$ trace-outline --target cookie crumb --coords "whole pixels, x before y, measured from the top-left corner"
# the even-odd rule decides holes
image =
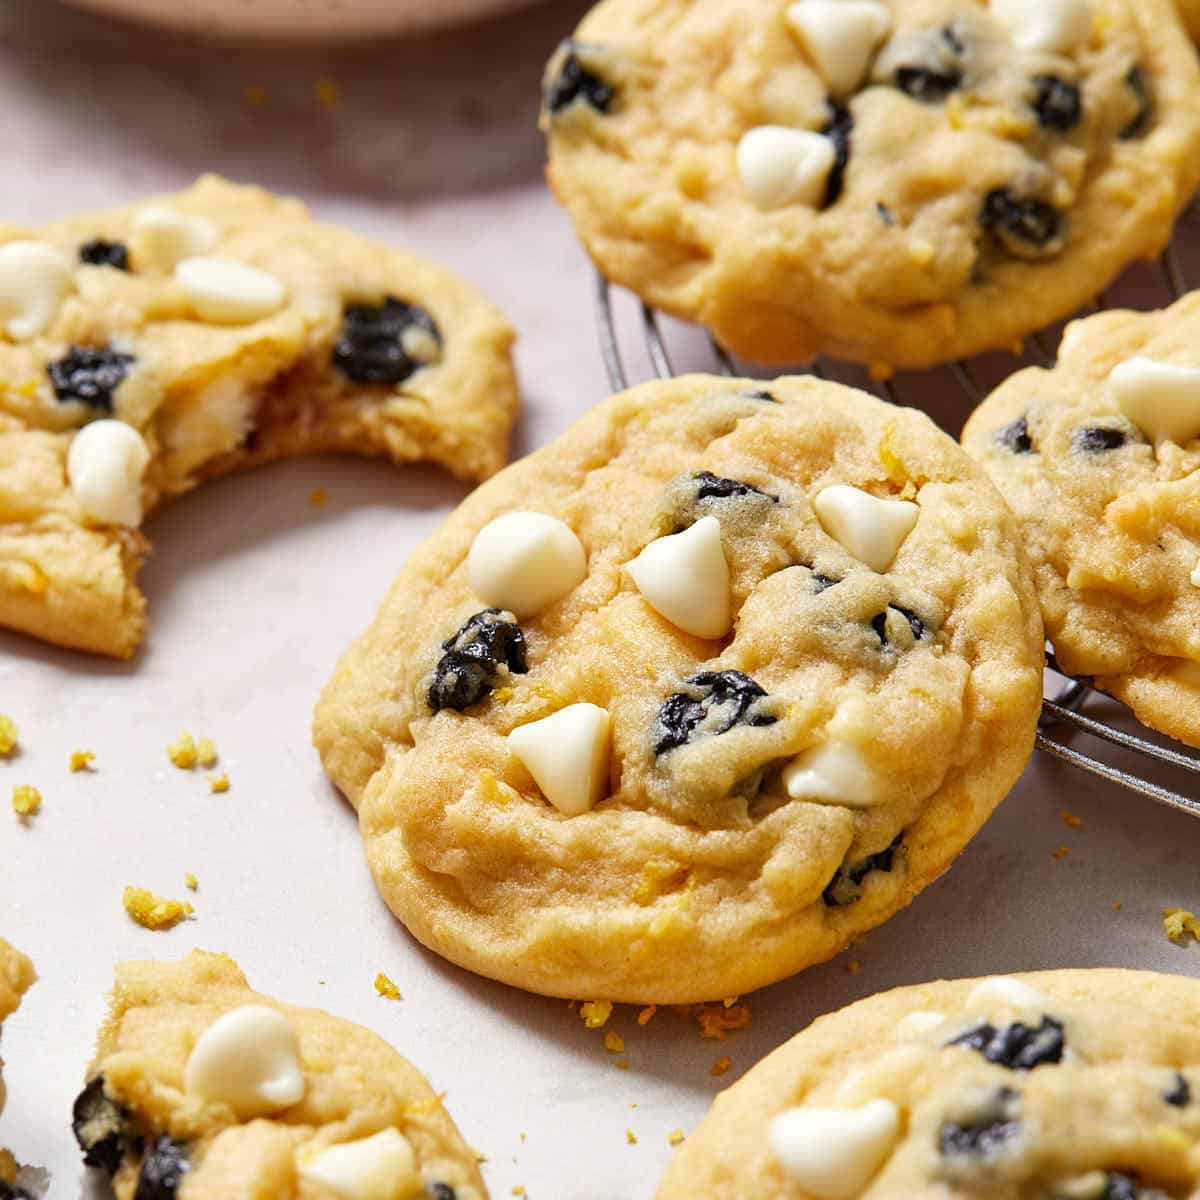
[[[1068,856],[1070,852],[1070,847],[1063,845],[1056,848],[1052,853],[1052,858],[1056,860],[1061,860]]]
[[[612,1013],[613,1005],[612,1001],[599,1000],[584,1002],[580,1007],[580,1013],[587,1028],[592,1029],[602,1028],[608,1021]]]
[[[319,508],[325,505],[328,499],[328,491],[323,487],[316,487],[310,493],[308,499],[310,505]]]
[[[331,79],[323,77],[314,81],[313,88],[314,95],[320,105],[327,108],[337,108],[341,102],[341,91],[339,85]]]
[[[723,999],[722,1004],[727,1009],[732,1008],[737,1002],[738,998],[737,995]]]
[[[42,796],[38,789],[30,785],[14,785],[12,793],[12,806],[15,813],[24,820],[36,814],[40,809],[42,802]]]
[[[230,782],[227,773],[223,772],[209,777],[209,785],[211,793],[227,793],[230,789]]]
[[[850,959],[845,964],[845,969],[848,974],[855,975],[861,971],[861,962],[856,959]]]
[[[190,902],[182,902],[157,896],[147,889],[125,886],[122,902],[127,914],[138,924],[147,929],[156,931],[169,929],[195,912]]]
[[[192,891],[196,891],[198,888],[198,880],[195,874],[190,872],[185,875],[185,886]]]
[[[657,1010],[657,1005],[651,1004],[641,1009],[637,1015],[637,1022],[639,1026],[645,1026],[653,1017]]]
[[[604,1040],[604,1046],[606,1050],[611,1053],[620,1053],[624,1051],[625,1047],[625,1043],[623,1038],[620,1034],[610,1030],[605,1033]]]
[[[726,1008],[714,1005],[701,1005],[693,1012],[700,1029],[701,1038],[707,1040],[725,1040],[730,1032],[746,1028],[750,1025],[751,1016],[749,1008],[743,1005]]]
[[[1118,901],[1113,903],[1113,911],[1121,911],[1123,908],[1123,902]]]
[[[6,715],[0,714],[0,757],[10,757],[18,747],[18,728],[12,718]]]
[[[527,1134],[524,1132],[519,1132],[519,1139],[522,1145],[527,1141]]]
[[[719,1077],[727,1073],[732,1064],[731,1058],[726,1055],[722,1055],[715,1060],[709,1072],[711,1077]]]
[[[514,1185],[511,1190],[511,1194],[515,1197],[527,1197],[528,1193],[523,1185]]]
[[[396,984],[385,974],[381,972],[376,975],[374,983],[375,990],[383,998],[396,1001],[402,999],[400,991]]]
[[[672,1146],[677,1146],[685,1140],[685,1136],[681,1128],[676,1128],[667,1135],[668,1144]]]
[[[251,108],[259,108],[265,105],[269,97],[267,89],[264,85],[256,83],[250,83],[243,89],[242,98],[245,105]]]
[[[1195,940],[1200,941],[1200,919],[1191,911],[1178,907],[1163,909],[1163,926],[1166,937],[1175,945],[1182,945],[1190,934]]]
[[[168,746],[167,753],[169,759],[173,765],[182,770],[192,770],[197,764],[197,749],[195,741],[190,733],[182,732],[177,739]]]
[[[626,1142],[630,1145],[636,1145],[638,1140],[636,1136],[631,1129],[627,1129],[625,1134],[626,1138]]]
[[[1077,829],[1081,828],[1083,823],[1082,818],[1066,810],[1061,813],[1061,819],[1066,826],[1073,829]]]
[[[91,771],[91,765],[95,760],[95,755],[92,751],[76,750],[71,753],[69,760],[69,768],[71,772]]]
[[[201,767],[207,769],[216,765],[218,758],[217,748],[213,740],[202,736],[196,743],[196,762]]]
[[[617,1069],[625,1071],[630,1070],[630,1063],[626,1060],[622,1059],[616,1061],[614,1065]]]

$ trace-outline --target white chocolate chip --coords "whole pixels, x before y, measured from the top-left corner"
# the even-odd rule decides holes
[[[1193,569],[1190,578],[1191,583],[1195,586],[1200,587],[1200,560],[1198,560],[1196,565]]]
[[[835,485],[824,489],[814,499],[814,509],[825,532],[841,544],[848,552],[878,573],[887,572],[901,546],[916,525],[920,512],[918,504],[907,501],[880,499],[856,487],[844,485]]]
[[[944,1024],[946,1018],[941,1014],[927,1010],[918,1010],[908,1014],[898,1022],[898,1028],[910,1033],[919,1034],[928,1032]]]
[[[231,376],[218,378],[195,393],[173,402],[163,414],[162,423],[164,441],[172,451],[197,452],[206,457],[232,450],[242,442],[250,428],[254,397],[240,379]]]
[[[73,495],[87,516],[98,521],[135,527],[142,522],[141,490],[142,480],[151,457],[148,447],[138,431],[122,420],[100,419],[85,426],[72,437],[67,456],[67,477]]]
[[[191,257],[180,261],[175,268],[175,277],[182,287],[195,313],[200,319],[216,323],[240,324],[259,320],[278,310],[284,301],[285,290],[281,282],[269,273],[236,261],[213,257]]]
[[[821,133],[775,125],[763,125],[750,130],[740,139],[736,153],[738,174],[751,200],[758,209],[767,211],[794,204],[816,207],[822,199],[830,173],[835,165],[836,153],[832,140]]]
[[[590,703],[575,703],[545,718],[517,727],[508,736],[509,748],[528,770],[547,800],[564,815],[573,816],[589,811],[603,796],[609,779],[609,754],[611,738],[611,721],[607,710]]]
[[[871,55],[892,27],[889,9],[877,0],[798,0],[788,7],[785,14],[788,25],[816,66],[833,95],[841,97],[856,91],[866,74]]]
[[[54,319],[63,300],[73,287],[72,265],[62,252],[46,244],[33,241],[11,241],[0,246],[0,325],[10,339],[21,340],[32,338],[47,328]]]
[[[791,761],[783,770],[782,779],[788,795],[792,798],[859,808],[869,807],[881,799],[878,775],[854,746],[842,741],[829,741],[804,752]]]
[[[892,1152],[899,1133],[899,1111],[894,1103],[885,1099],[875,1099],[857,1109],[799,1107],[786,1110],[772,1121],[769,1134],[770,1149],[790,1178],[804,1191],[821,1200],[852,1200],[861,1193]]]
[[[393,1127],[368,1137],[327,1147],[314,1153],[301,1153],[297,1159],[297,1170],[302,1179],[321,1186],[344,1200],[406,1200],[421,1193],[421,1179],[416,1169],[414,1153],[410,1142]]]
[[[410,324],[404,328],[400,336],[401,349],[406,356],[414,362],[426,365],[440,361],[442,354],[441,344],[436,336],[429,330],[417,324]]]
[[[972,989],[965,1002],[966,1011],[970,1013],[986,1014],[999,1006],[1020,1010],[1041,1010],[1046,1002],[1046,997],[1028,984],[1009,976],[995,976],[984,979]]]
[[[133,220],[130,244],[134,264],[139,271],[154,270],[169,272],[183,259],[205,254],[215,247],[219,239],[218,229],[210,220],[165,206],[152,205],[140,210]]]
[[[587,556],[576,534],[560,519],[543,513],[519,511],[505,514],[489,522],[475,535],[468,557],[468,573],[473,591],[487,605],[510,611],[519,618],[534,616],[566,595],[587,576]]]
[[[662,616],[684,631],[702,638],[719,638],[728,633],[732,625],[729,570],[722,546],[720,522],[714,517],[705,516],[681,533],[661,537],[650,543],[626,567],[641,594]]]
[[[1156,444],[1167,440],[1181,445],[1200,435],[1200,369],[1183,367],[1142,356],[1135,356],[1115,366],[1108,377],[1120,410]]]
[[[1051,53],[1069,53],[1087,41],[1091,30],[1091,14],[1087,0],[991,0],[990,9],[992,16],[1008,29],[1016,45],[1023,50]]]
[[[185,1091],[203,1099],[228,1104],[242,1121],[274,1113],[297,1104],[305,1094],[305,1079],[300,1065],[298,1037],[291,1023],[276,1010],[262,1005],[246,1005],[225,1013],[206,1029],[191,1051],[185,1070]]]

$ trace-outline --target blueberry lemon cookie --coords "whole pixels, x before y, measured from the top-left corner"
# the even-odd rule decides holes
[[[118,965],[110,1009],[84,1089],[75,1101],[72,1124],[86,1163],[111,1175],[117,1200],[228,1200],[234,1196],[282,1200],[484,1200],[486,1193],[475,1159],[424,1076],[372,1032],[319,1011],[284,1004],[253,992],[229,957],[196,951],[178,963],[131,962]]]
[[[9,943],[0,937],[0,1024],[16,1011],[24,994],[33,983],[36,977],[32,963]],[[31,1200],[31,1194],[21,1186],[23,1172],[10,1152],[0,1147],[0,1200]],[[0,1113],[4,1109],[6,1097],[4,1081],[0,1075]]]
[[[1047,630],[1061,664],[1071,674],[1095,677],[1096,685],[1128,703],[1143,721],[1193,745],[1200,745],[1200,293],[1194,293],[1156,313],[1108,312],[1069,325],[1053,370],[1029,369],[1010,377],[973,415],[962,434],[965,447],[985,466],[1023,524]]]
[[[936,1200],[1179,1200],[1200,1195],[1200,1092],[1200,987],[1195,979],[1121,970],[1064,970],[1009,977],[931,983],[876,995],[818,1020],[762,1061],[716,1100],[707,1118],[679,1152],[656,1193],[659,1200]]]
[[[1200,41],[1200,0],[1176,0],[1186,26],[1195,40]]]
[[[301,203],[208,176],[183,193],[118,210],[81,216],[33,232],[0,225],[0,623],[67,646],[118,656],[131,655],[145,632],[145,602],[134,581],[148,544],[138,529],[144,512],[210,477],[299,452],[341,450],[439,462],[466,479],[481,479],[502,466],[517,400],[508,326],[487,301],[449,273],[408,254],[311,221]]]
[[[822,351],[882,366],[916,367],[1011,344],[1035,328],[1075,311],[1131,261],[1161,251],[1176,214],[1200,181],[1200,67],[1169,0],[735,0],[603,0],[552,58],[544,82],[543,125],[549,136],[549,179],[602,272],[667,311],[705,324],[730,349],[762,362],[796,362]]]
[[[822,960],[893,913],[947,868],[1019,775],[1031,749],[1040,696],[1042,627],[1014,521],[982,471],[923,415],[811,377],[759,383],[694,376],[644,385],[608,400],[559,439],[478,489],[409,560],[370,630],[345,656],[316,710],[315,739],[329,774],[357,808],[369,864],[387,904],[423,943],[476,972],[546,994],[645,1002],[691,1002],[747,992]]]

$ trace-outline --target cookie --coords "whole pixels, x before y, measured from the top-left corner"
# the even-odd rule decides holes
[[[438,462],[468,480],[484,478],[503,465],[517,398],[510,348],[513,334],[496,310],[463,281],[409,254],[312,221],[301,203],[208,176],[183,193],[28,231],[0,225],[0,623],[59,644],[120,657],[130,656],[144,636],[146,603],[134,580],[149,547],[138,526],[156,505],[217,475],[305,451],[345,451]]]
[[[178,963],[130,962],[118,965],[111,1005],[84,1088],[74,1103],[73,1128],[87,1164],[111,1175],[117,1200],[224,1200],[234,1196],[295,1200],[486,1200],[476,1160],[424,1076],[374,1033],[320,1011],[288,1005],[252,991],[235,963],[226,956],[195,951]]]
[[[1025,369],[1002,384],[972,416],[963,433],[963,446],[983,464],[1023,524],[1025,545],[1032,561],[1047,632],[1062,667],[1073,675],[1095,677],[1095,685],[1128,703],[1143,722],[1196,746],[1200,741],[1200,293],[1192,293],[1162,312],[1110,311],[1069,325],[1053,370]]]
[[[35,981],[36,977],[32,962],[1,937],[0,940],[0,1024],[16,1011],[24,994]],[[32,1193],[22,1186],[26,1172],[9,1151],[0,1147],[0,1200],[33,1200]],[[0,1114],[5,1107],[6,1091],[3,1079],[0,1073]],[[0,1070],[4,1065],[0,1059]]]
[[[708,1000],[748,992],[824,959],[904,905],[950,864],[1020,774],[1031,750],[1041,691],[1042,628],[1014,520],[980,469],[922,414],[810,376],[763,383],[694,376],[642,385],[606,401],[557,440],[479,488],[408,561],[369,631],[346,654],[318,705],[313,735],[328,772],[358,811],[368,862],[385,901],[419,940],[462,966],[520,987],[552,995],[652,1003]]]
[[[854,0],[602,0],[552,59],[546,72],[542,122],[549,139],[548,179],[602,273],[673,315],[704,323],[726,348],[763,363],[799,362],[821,352],[886,368],[918,367],[1013,344],[1031,331],[1077,310],[1133,260],[1154,256],[1166,245],[1174,217],[1200,183],[1200,66],[1169,0],[992,0]]]
[[[813,1022],[717,1097],[708,1116],[677,1154],[656,1194],[657,1200],[949,1200],[954,1196],[994,1200],[1159,1200],[1196,1195],[1200,1170],[1193,1148],[1200,1135],[1200,1105],[1192,1091],[1200,1086],[1200,984],[1195,979],[1126,970],[1066,970],[919,985],[872,996]]]

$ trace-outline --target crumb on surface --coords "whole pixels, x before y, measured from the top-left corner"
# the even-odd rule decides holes
[[[250,108],[259,108],[266,104],[268,97],[268,89],[260,83],[252,83],[245,86],[242,95],[243,102]]]
[[[519,1132],[519,1139],[522,1144],[526,1143],[527,1137],[527,1132]]]
[[[1063,845],[1061,845],[1052,852],[1052,858],[1056,860],[1061,860],[1068,856],[1070,852],[1070,847]]]
[[[335,81],[326,77],[315,79],[313,86],[314,96],[321,105],[327,108],[337,107],[341,101],[341,89]]]
[[[626,1142],[630,1145],[636,1145],[638,1140],[632,1129],[627,1129],[625,1134],[626,1138]]]
[[[194,873],[188,872],[185,876],[185,886],[189,889],[195,891],[198,889],[198,879]]]
[[[86,771],[91,769],[91,765],[95,760],[96,756],[93,752],[84,750],[76,750],[71,753],[69,760],[69,768],[71,772],[77,772]]]
[[[196,762],[203,768],[211,768],[216,764],[218,757],[216,745],[212,739],[205,737],[200,737],[196,744]]]
[[[615,1067],[620,1070],[626,1071],[630,1069],[630,1065],[628,1061],[624,1059],[620,1059],[614,1063]]]
[[[514,1185],[511,1190],[511,1194],[516,1197],[527,1197],[528,1193],[523,1185]]]
[[[326,504],[328,497],[327,489],[323,487],[316,487],[309,492],[308,502],[314,507],[321,507]]]
[[[374,987],[377,993],[382,997],[389,1000],[399,1000],[403,998],[398,987],[385,973],[379,972],[374,981]]]
[[[727,997],[721,1002],[726,1009],[732,1008],[737,1002],[738,998],[736,995],[731,997]]]
[[[605,1033],[604,1040],[604,1044],[605,1050],[611,1053],[620,1053],[624,1051],[625,1047],[625,1042],[623,1037],[615,1031],[610,1030]]]
[[[602,1028],[610,1018],[613,1010],[613,1002],[605,1000],[585,1001],[580,1007],[580,1014],[587,1028],[592,1029]]]
[[[848,974],[855,975],[861,971],[862,964],[858,959],[849,959],[845,964],[845,969]]]
[[[710,1070],[710,1076],[715,1077],[723,1076],[730,1068],[732,1064],[731,1058],[726,1055],[722,1055],[715,1060]]]
[[[167,755],[172,764],[182,770],[192,770],[197,764],[197,749],[195,741],[191,734],[183,731],[174,742],[170,743],[167,749]]]
[[[1081,828],[1083,823],[1082,818],[1066,810],[1061,813],[1061,819],[1066,826],[1073,829],[1077,829]]]
[[[740,1030],[750,1026],[751,1016],[749,1008],[744,1005],[737,1005],[727,1008],[722,1004],[703,1004],[691,1006],[676,1006],[676,1010],[681,1016],[694,1018],[700,1029],[700,1038],[708,1040],[725,1040],[729,1032]]]
[[[672,1146],[677,1146],[685,1140],[685,1136],[681,1128],[676,1128],[670,1132],[667,1136],[668,1143]]]
[[[8,757],[18,748],[18,728],[12,718],[6,715],[0,714],[0,757]]]
[[[127,914],[138,924],[147,929],[156,931],[169,929],[195,912],[191,902],[173,900],[157,896],[147,889],[125,886],[122,903]]]
[[[12,806],[15,813],[20,817],[24,819],[32,816],[39,811],[42,803],[42,796],[38,789],[30,785],[14,785],[12,793]]]
[[[1200,919],[1192,912],[1182,908],[1175,907],[1163,909],[1163,926],[1166,937],[1173,943],[1177,945],[1182,945],[1190,934],[1196,941],[1200,941]]]
[[[657,1005],[652,1004],[642,1008],[637,1015],[637,1022],[639,1026],[645,1026],[654,1016],[657,1010]]]
[[[1123,903],[1119,901],[1113,903],[1113,907],[1114,911],[1121,911],[1123,908]]]
[[[209,782],[210,792],[215,794],[228,792],[230,789],[230,782],[227,773],[223,772],[209,777]]]

